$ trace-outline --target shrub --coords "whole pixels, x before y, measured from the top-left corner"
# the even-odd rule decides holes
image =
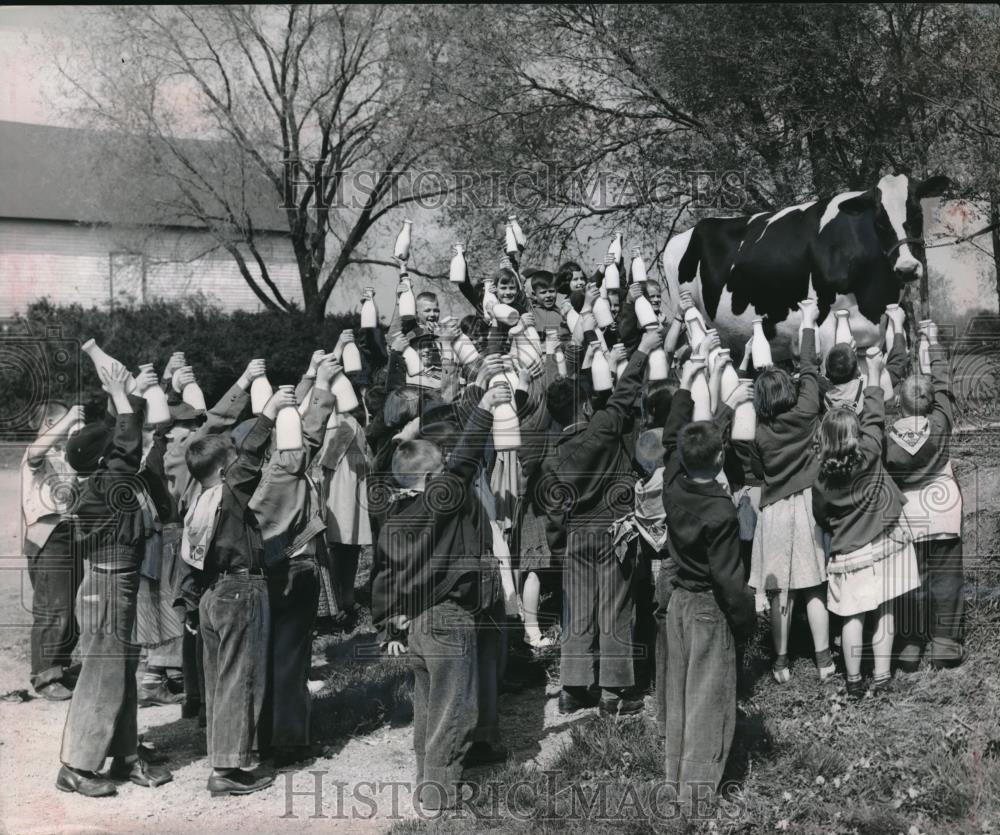
[[[10,441],[24,440],[37,429],[36,405],[51,398],[68,403],[84,402],[93,416],[103,410],[104,399],[94,366],[79,348],[89,338],[94,338],[103,349],[134,371],[139,363],[150,362],[161,372],[172,351],[183,350],[210,404],[224,394],[252,357],[265,357],[272,385],[297,383],[313,351],[321,347],[331,348],[344,327],[358,327],[357,315],[327,316],[321,324],[303,315],[262,312],[225,313],[198,295],[183,301],[158,301],[131,308],[110,310],[71,305],[57,306],[46,300],[37,302],[5,325],[0,348],[0,391],[4,392],[0,409],[0,438]]]

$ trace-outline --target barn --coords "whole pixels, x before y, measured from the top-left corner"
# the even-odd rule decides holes
[[[108,192],[99,161],[109,137],[90,130],[0,121],[0,285],[0,318],[7,318],[45,296],[57,304],[78,303],[85,306],[129,305],[159,298],[175,301],[199,293],[225,310],[258,310],[262,305],[243,279],[232,256],[221,248],[206,228],[183,216],[131,208],[127,214]],[[282,211],[262,185],[251,211],[260,249],[273,279],[288,299],[301,299],[298,274]]]

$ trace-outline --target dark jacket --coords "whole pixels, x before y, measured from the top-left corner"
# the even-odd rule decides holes
[[[865,388],[864,408],[860,416],[861,434],[860,443],[861,461],[855,473],[845,478],[830,478],[819,472],[813,487],[813,509],[815,520],[831,537],[830,555],[846,554],[872,542],[897,523],[905,500],[883,465],[882,454],[885,415],[882,389],[876,385]]]
[[[154,436],[154,444],[145,466],[141,468],[143,415],[145,402],[141,397],[128,396],[134,412],[121,415],[108,414],[104,420],[110,437],[100,468],[85,480],[73,509],[75,545],[95,565],[138,566],[143,557],[153,509],[162,520],[171,517],[172,505],[163,474],[162,457],[165,439],[161,432]]]
[[[607,530],[613,521],[623,518],[633,511],[635,475],[632,465],[633,451],[626,439],[634,429],[633,408],[640,392],[647,354],[636,350],[604,408],[597,410],[589,421],[564,429],[541,465],[539,491],[545,492],[544,506],[547,519],[546,532],[551,554],[559,560],[566,554],[568,528]]]
[[[427,479],[423,492],[404,494],[391,505],[379,533],[376,549],[378,561],[383,567],[373,581],[372,599],[373,621],[382,633],[389,618],[402,615],[411,619],[446,599],[454,600],[471,612],[479,611],[481,557],[492,550],[492,536],[483,508],[470,487],[481,466],[486,442],[492,426],[492,415],[479,407],[470,413],[461,439],[449,457],[444,471]]]
[[[674,586],[694,592],[712,591],[720,608],[738,641],[750,634],[755,621],[753,598],[746,587],[744,567],[741,558],[737,513],[732,498],[718,482],[700,482],[689,478],[682,466],[678,449],[678,434],[693,418],[693,402],[689,391],[680,388],[674,395],[669,416],[663,430],[664,460],[663,496],[668,532],[668,550],[676,572]],[[731,425],[733,411],[724,405],[717,421],[725,437]]]

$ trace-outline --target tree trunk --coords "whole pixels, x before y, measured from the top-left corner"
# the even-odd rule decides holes
[[[993,226],[991,234],[993,258],[995,271],[995,282],[997,293],[998,312],[1000,312],[1000,190],[996,189],[991,189],[990,194],[990,212],[989,214],[990,222]]]

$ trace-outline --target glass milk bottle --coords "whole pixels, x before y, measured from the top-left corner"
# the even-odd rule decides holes
[[[599,392],[610,391],[613,387],[613,381],[611,369],[604,353],[599,349],[594,352],[590,371],[594,390]]]
[[[366,295],[362,300],[360,316],[361,323],[360,325],[362,329],[372,329],[378,327],[378,314],[374,299],[374,288],[366,288]]]
[[[100,371],[103,370],[107,373],[110,373],[114,365],[124,365],[110,356],[97,345],[94,339],[89,339],[81,346],[81,350],[89,356],[100,378]],[[135,389],[135,379],[131,374],[126,382],[126,393],[132,393]]]
[[[254,379],[250,388],[251,410],[254,415],[260,414],[273,393],[273,389],[266,376],[262,376]],[[260,362],[265,362],[262,358]]]
[[[757,317],[753,319],[753,331],[751,341],[751,356],[753,363],[755,369],[759,370],[774,363],[772,357],[770,346],[763,330],[763,317]]]
[[[696,368],[691,384],[691,395],[693,403],[693,421],[699,421],[711,420],[712,415],[710,397],[710,390],[705,361],[702,357],[690,360]]]
[[[632,249],[631,277],[633,282],[647,282],[647,275],[646,266],[641,254],[641,248],[637,246]]]
[[[813,299],[806,299],[799,303],[799,309],[804,312],[807,308],[816,306],[816,301]],[[820,355],[820,347],[818,326],[814,325],[814,340],[815,350],[817,357]],[[799,353],[801,354],[803,335],[806,321],[804,317],[799,327]]]
[[[456,243],[454,246],[454,254],[451,260],[449,270],[449,279],[451,283],[457,284],[461,284],[465,282],[467,275],[467,269],[463,245]]]
[[[301,418],[296,406],[285,406],[278,411],[275,421],[276,444],[279,451],[288,451],[303,449],[303,442]],[[279,386],[280,391],[294,394],[294,386],[288,385]]]
[[[412,220],[403,220],[403,225],[397,236],[394,248],[394,257],[400,261],[407,261],[410,253]]]
[[[834,344],[852,344],[853,337],[850,325],[850,311],[842,309],[834,311],[835,321]]]

